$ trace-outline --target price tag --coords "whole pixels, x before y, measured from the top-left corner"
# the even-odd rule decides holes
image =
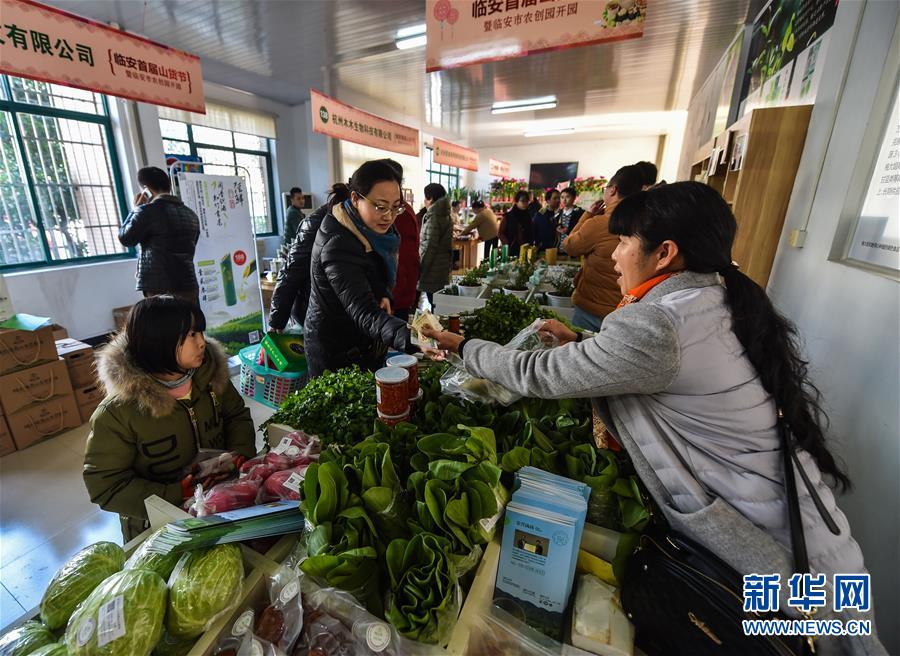
[[[248,632],[253,624],[254,618],[254,612],[252,609],[248,609],[238,617],[232,628],[232,636],[239,637]]]
[[[299,580],[296,578],[283,587],[279,595],[279,599],[282,604],[286,604],[299,594],[300,587]]]
[[[88,643],[93,635],[95,627],[94,620],[89,618],[81,624],[77,633],[77,646],[82,647]]]
[[[284,487],[298,494],[299,494],[304,481],[304,476],[297,472],[293,472],[283,483]]]
[[[98,611],[98,627],[97,629],[98,647],[101,648],[126,634],[126,629],[124,615],[124,599],[121,594],[101,606]]]
[[[293,442],[291,438],[285,435],[279,443],[272,451],[273,453],[278,454],[286,453],[289,449],[289,448],[293,446]]]

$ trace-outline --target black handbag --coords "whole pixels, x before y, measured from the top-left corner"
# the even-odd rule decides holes
[[[765,615],[743,611],[743,577],[732,567],[700,544],[663,525],[660,529],[641,536],[638,548],[629,560],[621,593],[623,607],[636,629],[636,645],[649,656],[696,656],[713,655],[744,656],[805,656],[814,650],[813,641],[802,636],[745,636],[743,630],[742,619],[787,619],[786,615],[775,613]],[[840,530],[825,509],[797,458],[794,446],[779,412],[778,427],[784,464],[786,493],[795,572],[810,572],[792,461],[796,464],[817,508],[831,531],[837,534]]]

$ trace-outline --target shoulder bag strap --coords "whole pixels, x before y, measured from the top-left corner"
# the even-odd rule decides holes
[[[784,469],[785,491],[786,491],[788,515],[795,572],[800,573],[809,573],[808,551],[807,551],[796,485],[793,463],[793,445],[788,436],[782,413],[779,409],[778,430],[781,443],[781,450]]]

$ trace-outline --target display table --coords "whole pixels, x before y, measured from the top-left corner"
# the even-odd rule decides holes
[[[459,270],[468,270],[478,265],[478,254],[480,241],[469,237],[456,237],[453,241],[453,250],[460,250]]]

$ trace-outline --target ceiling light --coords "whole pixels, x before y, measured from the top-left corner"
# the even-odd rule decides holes
[[[414,36],[422,35],[426,33],[426,24],[424,23],[403,28],[397,31],[396,36],[396,40],[405,39]]]
[[[404,39],[398,39],[394,42],[397,48],[403,50],[421,47],[425,46],[427,42],[427,38],[425,34],[420,35]]]
[[[536,131],[529,131],[524,133],[524,137],[532,137],[549,136],[575,133],[575,127],[570,127],[568,128],[563,128],[551,129]]]
[[[539,97],[513,101],[502,101],[494,102],[492,106],[492,114],[500,114],[554,108],[557,106],[557,97],[554,95]]]

